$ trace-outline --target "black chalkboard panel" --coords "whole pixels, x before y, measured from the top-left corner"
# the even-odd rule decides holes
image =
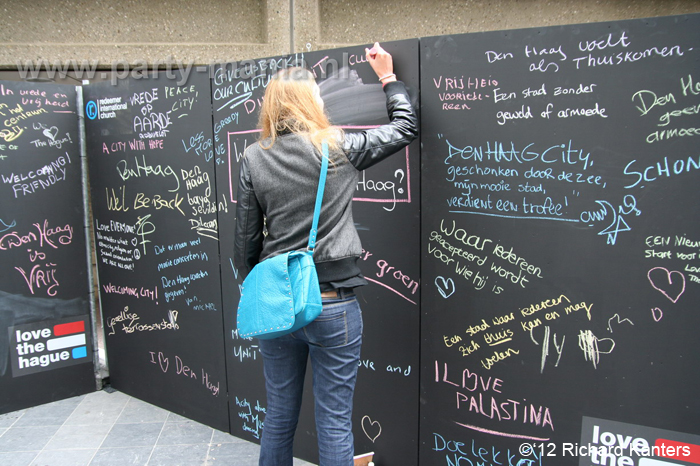
[[[622,445],[616,439],[632,438],[632,429],[666,429],[678,441],[700,434],[698,325],[700,297],[700,233],[696,198],[700,161],[698,149],[700,89],[700,15],[426,38],[421,40],[422,174],[422,351],[421,464],[508,464],[579,465],[579,455],[563,452],[565,444]],[[608,464],[643,464],[630,457],[628,449],[606,460]],[[605,464],[584,452],[580,464]]]
[[[365,328],[362,356],[355,398],[354,420],[355,452],[360,453],[374,451],[377,464],[416,464],[418,430],[419,298],[419,143],[415,142],[405,150],[365,172],[357,186],[354,208],[354,215],[364,248],[362,270],[371,285],[357,290],[362,308]],[[229,205],[228,212],[220,212],[223,294],[227,335],[227,353],[232,434],[257,442],[262,432],[266,404],[261,356],[257,348],[257,340],[239,338],[235,330],[235,314],[242,280],[232,259],[238,162],[246,147],[256,141],[258,110],[268,80],[278,69],[303,65],[315,73],[327,111],[333,123],[350,132],[388,122],[384,95],[374,73],[364,59],[364,46],[326,51],[318,51],[223,65],[214,72],[212,91],[215,120],[214,132],[217,169],[218,202]],[[418,104],[418,40],[381,44],[393,55],[397,74],[407,85],[414,102]],[[296,438],[295,455],[313,462],[318,460],[311,391],[311,378],[307,376],[304,406]]]
[[[218,230],[213,158],[209,74],[199,69],[184,77],[171,73],[120,80],[116,86],[106,83],[85,86],[84,93],[88,148],[101,298],[110,366],[110,381],[115,388],[154,404],[220,429],[228,428],[226,387],[219,266]]]
[[[0,413],[11,411],[85,393],[95,389],[90,314],[81,172],[80,140],[75,87],[17,82],[0,82],[0,222],[0,356]]]

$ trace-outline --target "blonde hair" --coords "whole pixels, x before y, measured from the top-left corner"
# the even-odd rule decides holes
[[[295,67],[282,70],[275,75],[269,82],[266,89],[259,116],[259,126],[262,130],[261,141],[271,139],[268,148],[261,143],[261,147],[268,149],[273,145],[277,136],[288,133],[296,133],[305,137],[321,152],[322,142],[326,140],[330,149],[338,149],[342,135],[342,130],[331,124],[321,105],[317,102],[314,90],[316,85],[313,73],[303,68]]]

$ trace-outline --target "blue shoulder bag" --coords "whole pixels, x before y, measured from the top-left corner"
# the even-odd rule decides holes
[[[303,251],[293,251],[266,259],[256,265],[243,282],[237,315],[237,327],[239,336],[246,338],[272,339],[299,329],[314,321],[322,313],[322,302],[318,278],[313,257],[328,165],[328,147],[324,140],[322,163],[312,224],[307,249]]]

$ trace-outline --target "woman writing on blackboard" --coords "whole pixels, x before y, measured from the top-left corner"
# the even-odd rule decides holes
[[[305,248],[312,219],[320,166],[322,141],[328,141],[330,164],[327,176],[314,256],[323,298],[323,311],[315,321],[298,331],[271,340],[258,340],[263,359],[267,393],[267,407],[261,444],[259,465],[264,466],[292,466],[292,445],[299,414],[308,355],[312,365],[316,423],[321,466],[351,466],[353,462],[353,437],[351,429],[352,400],[359,363],[363,324],[360,307],[352,289],[367,284],[357,265],[362,248],[353,220],[352,202],[360,172],[402,149],[418,136],[417,118],[404,85],[394,75],[392,56],[377,43],[372,49],[366,49],[366,57],[383,86],[390,123],[355,134],[346,134],[331,125],[325,114],[319,88],[310,72],[301,68],[286,69],[275,75],[266,88],[259,121],[262,132],[260,141],[248,147],[240,167],[234,259],[244,277],[260,261],[277,254]]]

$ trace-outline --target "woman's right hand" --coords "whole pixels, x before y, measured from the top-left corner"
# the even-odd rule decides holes
[[[377,75],[382,84],[385,84],[389,82],[396,81],[396,77],[393,71],[393,60],[391,54],[382,48],[378,42],[375,42],[374,46],[370,49],[366,48],[366,59]]]

